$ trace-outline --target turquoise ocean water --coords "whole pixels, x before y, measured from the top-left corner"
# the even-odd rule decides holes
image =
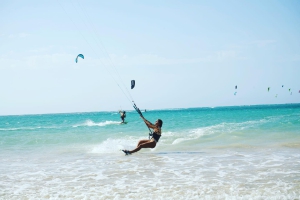
[[[148,129],[135,111],[127,111],[127,124],[120,124],[120,117],[118,112],[103,112],[35,115],[5,116],[0,116],[0,199],[251,199],[300,199],[300,104],[287,104],[283,105],[267,105],[224,107],[157,110],[149,110],[143,113],[148,120],[154,122],[158,118],[163,119],[162,136],[155,149],[146,149],[126,157],[119,149],[133,149],[139,140],[148,138]]]

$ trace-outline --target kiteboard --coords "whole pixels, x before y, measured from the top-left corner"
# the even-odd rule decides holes
[[[129,122],[122,122],[119,124],[127,124]]]
[[[122,151],[126,154],[124,155],[130,155],[132,154],[127,151],[129,150],[120,150]]]

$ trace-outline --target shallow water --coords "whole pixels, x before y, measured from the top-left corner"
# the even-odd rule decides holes
[[[83,113],[40,115],[0,116],[0,199],[300,199],[300,104],[291,105],[275,105],[239,107],[202,108],[148,111],[144,114],[147,119],[154,122],[158,117],[164,120],[162,137],[155,149],[146,149],[132,155],[124,156],[120,149],[125,148],[130,149],[134,147],[139,139],[147,138],[147,129],[136,113],[128,111],[126,120],[128,124],[120,125],[119,115],[115,112]]]

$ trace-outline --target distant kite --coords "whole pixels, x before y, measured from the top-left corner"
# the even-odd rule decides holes
[[[78,61],[78,57],[82,58],[83,59],[84,59],[84,55],[82,54],[78,54],[78,55],[75,60],[76,64]]]
[[[268,93],[270,89],[270,88],[269,86],[268,89]]]
[[[291,89],[292,88],[289,88],[289,92]]]
[[[281,86],[284,87],[284,85]]]
[[[135,86],[135,80],[131,80],[131,88],[132,90]]]
[[[235,89],[237,89],[237,85],[236,84]]]
[[[277,94],[275,96],[277,99]]]
[[[233,94],[236,95],[238,93],[236,92]]]

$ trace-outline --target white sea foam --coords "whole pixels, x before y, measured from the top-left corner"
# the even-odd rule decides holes
[[[72,126],[74,127],[77,128],[75,127],[86,126],[105,126],[115,124],[120,124],[120,121],[109,121],[99,122],[97,123],[91,120],[88,120],[84,122],[84,123]]]
[[[38,126],[36,127],[25,127],[11,128],[0,128],[0,131],[12,131],[25,130],[29,130],[44,129],[54,129],[59,127],[44,127]]]
[[[199,142],[198,139],[203,137],[204,136],[209,136],[214,137],[214,141],[220,140],[223,138],[225,139],[230,137],[231,139],[230,141],[234,143],[236,138],[236,140],[240,139],[242,140],[246,137],[251,138],[253,134],[246,135],[248,132],[251,133],[251,128],[256,128],[265,124],[269,123],[269,122],[274,120],[274,118],[267,118],[269,119],[249,120],[250,121],[232,123],[224,122],[214,125],[210,126],[197,128],[183,131],[184,132],[174,132],[171,134],[163,134],[163,138],[167,138],[167,140],[172,140],[171,144],[173,145],[177,145],[184,142],[190,141],[194,141],[195,143]],[[222,144],[226,146],[225,142]],[[238,144],[242,147],[244,145]],[[240,137],[242,133],[243,137]],[[236,146],[237,148],[237,145],[233,145]]]
[[[197,139],[204,135],[205,133],[205,128],[197,128],[199,129],[194,129],[189,131],[187,134],[183,135],[181,133],[181,137],[175,139],[172,143],[173,145],[178,144],[184,141],[193,140]]]
[[[46,158],[30,157],[16,159],[12,157],[4,159],[0,156],[0,189],[1,199],[132,199],[284,199],[300,199],[299,185],[300,173],[299,174],[300,163],[294,161],[299,161],[299,154],[293,151],[279,152],[271,150],[262,152],[253,152],[245,151],[241,152],[227,151],[194,153],[184,152],[171,152],[167,153],[143,151],[134,155],[126,156],[121,152],[117,154],[74,154],[50,156]],[[115,143],[119,145],[119,141],[107,140],[109,144]]]
[[[120,150],[125,149],[130,150],[135,148],[138,141],[145,138],[134,137],[132,136],[125,136],[125,137],[117,139],[115,139],[109,138],[104,141],[101,143],[93,147],[91,151],[89,153],[107,154],[107,153],[111,154],[112,153],[120,153]]]
[[[128,146],[128,144],[133,144],[133,142],[128,140],[128,142],[125,141],[127,140],[118,139],[114,140],[112,139],[108,139],[94,147],[93,148],[90,152],[91,153],[100,153],[104,154],[111,153],[117,153],[122,149],[129,149]],[[133,147],[134,146],[130,147],[133,148]]]

